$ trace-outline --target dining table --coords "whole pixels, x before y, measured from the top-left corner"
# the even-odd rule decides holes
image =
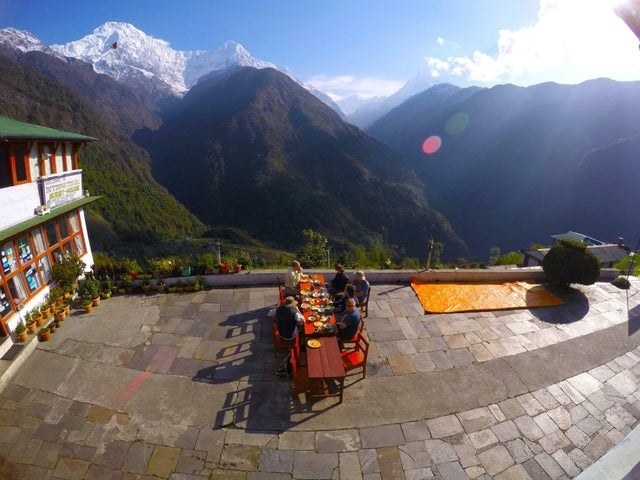
[[[311,388],[311,398],[338,397],[341,404],[342,403],[344,385],[346,374],[336,336],[326,336],[308,339],[306,351],[307,355],[308,375]]]

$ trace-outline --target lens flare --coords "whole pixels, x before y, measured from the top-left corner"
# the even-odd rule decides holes
[[[434,135],[429,137],[423,142],[422,149],[425,154],[433,154],[437,152],[441,146],[442,142],[441,137]]]
[[[460,133],[465,130],[469,122],[469,115],[466,113],[460,112],[453,115],[447,122],[445,126],[446,132],[451,135],[455,135]]]

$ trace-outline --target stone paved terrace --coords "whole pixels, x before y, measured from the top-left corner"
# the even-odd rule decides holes
[[[278,297],[275,286],[229,287],[184,294],[120,295],[105,301],[90,314],[75,312],[47,343],[38,343],[13,375],[4,376],[0,398],[0,479],[170,479],[175,480],[236,479],[249,480],[320,479],[350,480],[567,479],[580,475],[630,434],[640,419],[640,308],[639,281],[632,280],[632,289],[626,293],[603,281],[566,296],[564,307],[440,315],[425,315],[410,286],[402,283],[374,284],[365,331],[371,342],[367,379],[347,381],[344,402],[338,406],[332,398],[314,404],[312,411],[291,397],[290,382],[276,379],[270,329],[265,314]],[[619,479],[640,459],[632,455],[608,472],[604,478]]]

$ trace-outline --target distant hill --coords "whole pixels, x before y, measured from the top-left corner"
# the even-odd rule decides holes
[[[445,217],[429,208],[425,200],[424,187],[404,158],[345,122],[332,110],[287,76],[275,70],[245,67],[201,79],[172,111],[166,114],[162,126],[156,131],[136,136],[136,140],[151,153],[154,176],[206,224],[235,226],[247,230],[252,236],[289,248],[297,246],[293,243],[304,228],[311,228],[326,235],[332,243],[341,245],[368,244],[373,240],[379,240],[411,256],[424,256],[426,240],[432,234],[444,239],[451,251],[465,252],[464,243],[453,231]]]
[[[439,85],[411,98],[372,125],[366,132],[406,155],[427,187],[427,196],[432,207],[446,215],[455,230],[468,243],[471,256],[486,258],[491,247],[498,246],[504,251],[525,248],[534,242],[548,244],[550,235],[571,229],[608,241],[622,236],[632,243],[640,233],[633,219],[637,217],[635,207],[640,199],[637,189],[630,186],[640,184],[638,169],[631,167],[635,158],[630,138],[640,133],[640,82],[622,82],[600,79],[573,86],[548,83],[525,88],[506,84],[488,89],[464,89]],[[436,153],[427,156],[422,150],[423,143],[430,134],[442,138],[442,145]],[[622,191],[628,200],[621,201]]]
[[[93,195],[102,195],[106,197],[88,207],[89,230],[93,246],[97,249],[109,248],[120,242],[150,242],[196,235],[204,230],[204,225],[153,179],[150,168],[148,153],[134,144],[125,134],[146,125],[157,125],[158,119],[146,109],[144,100],[136,98],[135,94],[110,78],[96,74],[82,62],[64,62],[60,59],[37,52],[23,54],[15,51],[0,50],[0,113],[19,120],[83,134],[99,138],[81,153],[84,186]]]

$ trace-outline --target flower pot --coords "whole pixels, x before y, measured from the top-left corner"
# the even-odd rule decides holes
[[[51,318],[51,312],[49,308],[45,309],[47,310],[41,311],[44,320]]]
[[[18,342],[23,343],[27,342],[28,336],[26,329],[25,331],[18,333],[16,333],[16,337]]]
[[[49,340],[51,335],[50,329],[46,328],[43,328],[39,331],[38,336],[39,340],[44,342]]]
[[[85,313],[90,313],[92,312],[93,304],[91,303],[87,303],[89,304],[83,304],[82,307]]]
[[[37,329],[37,325],[35,320],[26,324],[27,330],[28,333],[31,334],[36,333]]]
[[[235,273],[239,273],[242,269],[242,265],[240,264],[234,266],[234,271]]]
[[[148,293],[150,289],[150,285],[142,285],[142,290],[144,294],[148,294]]]
[[[92,306],[95,307],[99,306],[100,304],[100,297],[95,297],[97,298],[92,298]]]
[[[230,264],[224,264],[224,263],[219,266],[220,273],[223,274],[229,273],[230,266],[228,265]]]
[[[65,309],[61,309],[56,312],[55,317],[56,321],[64,321],[66,318],[66,312],[63,310]]]
[[[42,314],[39,315],[35,317],[34,316],[35,322],[37,327],[42,327],[44,323],[44,318]]]

